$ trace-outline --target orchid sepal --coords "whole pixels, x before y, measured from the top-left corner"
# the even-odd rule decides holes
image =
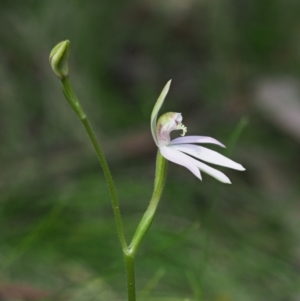
[[[169,80],[164,87],[155,104],[151,115],[151,121],[150,126],[151,124],[151,130],[153,138],[157,146],[158,146],[158,142],[156,137],[157,117],[158,113],[160,109],[163,104],[166,97],[170,88],[171,82],[173,80]]]
[[[210,143],[225,147],[221,142],[213,138],[205,136],[189,136],[181,137],[171,140],[170,133],[174,130],[182,130],[182,136],[186,134],[187,128],[182,123],[182,117],[181,113],[170,112],[164,114],[157,120],[158,113],[162,105],[169,90],[171,81],[169,81],[165,86],[160,95],[153,109],[151,117],[151,130],[153,138],[159,149],[163,157],[172,162],[185,167],[193,173],[198,179],[202,180],[201,171],[205,172],[215,178],[222,183],[231,184],[229,178],[223,173],[202,162],[203,161],[210,163],[242,171],[246,169],[242,165],[214,151],[198,145],[190,144],[193,143]]]

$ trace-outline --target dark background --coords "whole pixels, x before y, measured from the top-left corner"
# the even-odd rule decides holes
[[[214,137],[229,146],[228,151],[212,147],[246,167],[245,173],[221,168],[230,178],[234,185],[224,185],[205,175],[202,183],[185,169],[170,163],[166,187],[153,224],[140,248],[136,261],[138,300],[277,301],[297,301],[300,297],[300,205],[299,201],[300,100],[299,87],[300,65],[300,0],[257,0],[231,1],[215,0],[57,1],[2,1],[0,5],[0,295],[1,300],[126,300],[122,253],[117,238],[107,187],[93,149],[79,121],[62,95],[59,82],[49,66],[48,57],[51,50],[61,40],[69,39],[72,43],[69,63],[71,80],[78,96],[89,117],[109,161],[117,187],[127,238],[131,236],[152,194],[156,150],[149,128],[151,111],[160,91],[169,79],[173,79],[171,89],[161,112],[176,111],[182,113],[189,135],[202,135]]]

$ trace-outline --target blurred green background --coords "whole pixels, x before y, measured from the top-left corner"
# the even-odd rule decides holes
[[[200,183],[188,170],[170,163],[166,186],[155,220],[140,249],[136,260],[138,300],[257,301],[295,301],[300,299],[300,206],[299,198],[300,102],[299,84],[300,70],[300,0],[257,0],[231,1],[215,0],[57,1],[2,1],[0,5],[0,220],[0,300],[126,300],[126,294],[122,256],[116,234],[107,188],[93,149],[79,121],[63,97],[59,83],[49,66],[48,56],[53,46],[63,39],[71,39],[70,78],[107,155],[118,190],[127,238],[131,237],[152,193],[156,149],[150,133],[149,125],[152,108],[164,84],[172,77],[173,82],[162,112],[182,111],[189,135],[204,135],[213,137],[232,147],[220,151],[246,167],[247,172],[224,170],[234,185],[224,185],[207,176]],[[233,137],[242,126],[242,131],[236,144]]]

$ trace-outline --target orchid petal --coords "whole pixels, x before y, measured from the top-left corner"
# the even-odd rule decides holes
[[[178,150],[188,154],[201,160],[214,164],[242,171],[246,169],[242,166],[243,165],[237,163],[230,159],[222,155],[215,151],[206,148],[201,146],[190,144],[184,144],[180,145],[173,145],[172,147]]]
[[[215,139],[210,137],[202,136],[184,136],[186,137],[181,137],[173,139],[170,143],[172,145],[178,144],[195,143],[206,143],[215,144],[225,148],[225,144],[224,146],[222,143]]]
[[[231,182],[229,178],[223,173],[201,162],[194,159],[193,160],[195,161],[195,165],[202,171],[213,177],[223,183],[227,184],[231,184]]]
[[[168,160],[183,166],[187,168],[195,175],[196,174],[192,171],[197,167],[202,171],[206,173],[219,181],[223,183],[230,184],[232,184],[231,183],[228,177],[226,176],[221,172],[195,159],[184,154],[179,151],[172,146],[162,146],[164,147],[160,147],[161,154]],[[170,155],[169,157],[165,156],[165,154]],[[192,166],[193,170],[190,169]],[[163,148],[163,153],[162,151]]]
[[[200,171],[199,170],[192,161],[192,160],[197,161],[192,158],[171,147],[165,146],[161,146],[159,149],[163,157],[172,162],[185,167],[191,171],[195,176],[201,180],[202,180]]]
[[[151,130],[153,138],[156,144],[158,145],[158,143],[156,135],[157,119],[158,113],[162,105],[169,90],[171,82],[171,80],[170,79],[164,87],[160,95],[157,100],[152,112],[151,117],[151,121],[150,126],[151,124]]]

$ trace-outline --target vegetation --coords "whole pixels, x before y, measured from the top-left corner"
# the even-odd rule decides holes
[[[173,83],[163,111],[181,110],[190,135],[201,134],[214,137],[227,145],[232,159],[246,166],[247,172],[226,171],[232,181],[232,186],[219,183],[205,175],[202,183],[181,167],[169,163],[167,182],[155,219],[137,255],[136,264],[138,300],[265,301],[297,300],[300,294],[299,253],[299,166],[298,159],[300,135],[294,115],[300,109],[297,95],[300,60],[299,42],[300,28],[299,20],[300,2],[295,0],[285,2],[277,0],[213,1],[74,1],[70,4],[59,0],[18,2],[0,1],[0,165],[0,299],[7,300],[126,300],[123,263],[106,185],[96,157],[84,130],[62,95],[48,62],[49,52],[57,42],[70,38],[72,45],[69,65],[73,84],[107,156],[117,187],[127,238],[131,237],[152,194],[156,151],[150,132],[150,114],[161,88],[172,77]],[[265,95],[275,89],[272,106]]]

